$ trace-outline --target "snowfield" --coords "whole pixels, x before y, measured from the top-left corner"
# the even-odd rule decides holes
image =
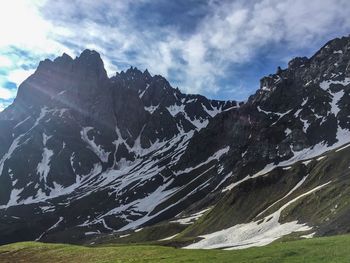
[[[302,224],[296,221],[284,223],[280,223],[279,220],[281,212],[291,204],[308,195],[317,191],[331,183],[329,182],[318,186],[307,192],[298,196],[285,204],[275,212],[267,216],[260,220],[244,224],[239,224],[229,228],[206,235],[201,236],[203,240],[185,247],[187,249],[214,249],[221,248],[229,250],[246,248],[266,245],[280,238],[293,232],[300,232],[313,230],[312,228],[306,224]]]

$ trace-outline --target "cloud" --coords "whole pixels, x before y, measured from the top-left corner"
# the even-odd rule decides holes
[[[0,98],[0,112],[2,111],[12,103],[12,99],[4,99]]]
[[[196,91],[205,91],[208,78],[210,83],[214,83],[218,78],[231,73],[227,72],[228,68],[235,70],[231,66],[235,64],[243,64],[255,60],[259,60],[259,53],[265,48],[272,48],[278,44],[283,50],[275,50],[281,58],[285,56],[284,52],[291,53],[304,50],[311,47],[312,51],[308,50],[306,52],[311,53],[329,38],[349,33],[350,25],[349,6],[347,1],[310,0],[306,1],[300,0],[286,1],[274,0],[265,0],[261,1],[238,1],[221,5],[213,2],[213,13],[209,14],[202,22],[197,33],[184,40],[183,44],[185,52],[184,59],[188,62],[189,74],[185,76],[185,83],[187,87],[199,80],[194,87]],[[212,91],[216,92],[219,88],[209,87]],[[196,74],[198,67],[203,70]],[[272,56],[274,51],[270,50]],[[194,88],[189,87],[189,91]]]
[[[144,69],[148,68],[151,73],[164,75],[176,86],[186,92],[203,94],[223,98],[245,98],[255,87],[250,87],[252,79],[257,83],[260,73],[267,71],[295,55],[310,55],[326,41],[334,37],[348,34],[350,27],[350,7],[347,0],[298,0],[222,1],[210,0],[197,2],[193,0],[174,2],[159,0],[94,1],[90,0],[73,1],[67,0],[48,1],[42,0],[15,0],[3,4],[0,13],[0,23],[14,25],[10,27],[2,26],[0,30],[1,35],[0,48],[6,52],[0,51],[0,63],[8,68],[7,78],[19,84],[35,67],[38,61],[47,57],[53,57],[65,52],[74,56],[86,48],[96,49],[104,59],[107,70],[110,75],[132,65]],[[256,70],[255,64],[259,65],[259,72],[246,75],[245,71]],[[18,55],[19,50],[28,52],[30,56]]]
[[[18,69],[10,71],[8,75],[7,74],[8,81],[9,81],[13,82],[17,84],[18,83],[22,83],[27,77],[33,73],[34,73],[34,69],[30,69],[26,70],[22,69]]]
[[[7,1],[1,4],[0,13],[0,35],[2,36],[0,40],[0,48],[7,48],[13,46],[17,46],[24,50],[29,50],[34,53],[47,54],[60,51],[65,48],[50,37],[53,29],[50,23],[44,19],[39,12],[39,8],[47,2],[43,0],[15,0],[13,1]],[[55,30],[59,30],[59,28],[55,28]]]
[[[0,10],[0,65],[1,69],[0,74],[0,99],[7,99],[0,101],[0,111],[10,103],[16,95],[16,90],[10,89],[4,86],[5,83],[10,81],[16,83],[17,86],[33,72],[40,60],[56,55],[69,50],[51,37],[52,30],[57,30],[52,27],[51,23],[45,20],[40,13],[39,8],[47,2],[43,0],[15,0],[1,3]]]
[[[10,68],[13,64],[12,60],[8,57],[4,56],[0,56],[0,67],[5,68]]]
[[[12,90],[7,88],[0,87],[0,99],[7,100],[14,98],[16,95],[16,90]]]

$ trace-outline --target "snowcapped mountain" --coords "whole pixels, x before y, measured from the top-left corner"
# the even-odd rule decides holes
[[[311,58],[296,58],[289,62],[288,67],[262,79],[260,89],[244,103],[211,100],[199,95],[187,95],[174,88],[161,76],[151,76],[149,72],[132,68],[108,78],[99,54],[86,49],[76,60],[65,54],[53,61],[47,60],[41,62],[36,72],[20,85],[17,97],[12,105],[0,114],[0,243],[34,239],[46,241],[79,242],[88,237],[155,226],[160,222],[181,225],[181,236],[190,240],[190,247],[214,248],[262,245],[293,232],[322,235],[346,232],[349,226],[345,219],[350,212],[346,197],[350,195],[347,176],[349,159],[346,146],[350,141],[350,36],[330,41]]]
[[[94,51],[86,50],[74,60],[65,54],[53,61],[47,60],[41,62],[36,72],[19,87],[18,95],[14,103],[1,114],[2,141],[0,152],[1,156],[0,177],[1,192],[0,197],[1,220],[5,220],[5,224],[15,225],[32,220],[40,220],[40,224],[24,230],[29,231],[28,238],[32,239],[62,218],[61,225],[67,223],[66,227],[91,228],[107,231],[130,228],[161,217],[167,213],[174,215],[181,211],[184,201],[183,197],[193,190],[189,182],[195,179],[196,175],[186,176],[186,180],[181,179],[186,173],[175,167],[185,150],[191,138],[208,124],[209,120],[221,112],[237,107],[238,103],[210,100],[198,95],[186,95],[175,89],[161,76],[151,76],[148,71],[142,72],[135,68],[117,74],[111,78],[107,78],[100,55]],[[173,210],[167,203],[172,198]],[[184,194],[180,198],[174,194]],[[11,234],[9,238],[19,238]]]

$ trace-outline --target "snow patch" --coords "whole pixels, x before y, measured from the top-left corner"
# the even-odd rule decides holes
[[[165,241],[170,240],[176,237],[179,233],[176,234],[159,240],[157,241]]]
[[[196,221],[201,217],[208,211],[212,208],[208,208],[193,214],[188,217],[182,218],[175,220],[169,222],[176,223],[178,223],[186,225],[189,224],[193,224],[195,220]]]
[[[47,183],[47,177],[49,173],[50,169],[50,162],[52,157],[54,153],[53,150],[48,149],[46,146],[47,142],[52,136],[47,136],[44,132],[43,134],[43,147],[42,160],[38,163],[37,168],[37,174],[39,174],[39,179],[42,183],[42,180],[45,184],[46,187]]]
[[[347,148],[350,147],[350,144],[348,144],[336,150],[335,152],[338,152]]]
[[[230,147],[228,146],[224,148],[219,150],[210,157],[205,161],[201,163],[194,167],[187,168],[184,170],[177,172],[176,171],[176,175],[182,174],[184,173],[188,173],[199,168],[200,167],[213,161],[214,160],[220,161],[219,160],[223,155],[227,154],[230,149]]]
[[[215,117],[218,114],[222,112],[222,105],[221,107],[217,107],[217,108],[213,106],[212,105],[212,110],[207,109],[205,105],[204,107],[203,103],[202,106],[203,110],[207,112],[209,116],[210,115],[211,117]]]
[[[172,105],[168,107],[166,107],[170,114],[174,117],[179,113],[184,113],[185,111],[185,104],[178,105],[174,104],[175,105]]]
[[[301,224],[295,221],[284,223],[279,223],[281,212],[291,204],[308,195],[315,192],[329,184],[331,182],[327,182],[310,190],[307,192],[298,196],[285,204],[275,212],[261,220],[242,224],[238,224],[232,227],[206,235],[200,236],[205,239],[183,248],[190,249],[199,249],[197,248],[208,249],[225,248],[229,250],[248,248],[248,247],[263,246],[268,244],[280,238],[293,232],[298,232],[311,230],[312,228],[305,224]]]
[[[21,144],[19,143],[21,138],[25,135],[23,133],[22,135],[14,139],[7,152],[7,153],[4,154],[0,161],[0,175],[1,175],[3,171],[3,167],[6,160],[11,158],[11,157],[14,152]]]
[[[94,136],[91,140],[90,137],[89,139],[88,132],[94,129],[93,127],[83,127],[81,131],[81,136],[82,140],[88,144],[90,150],[91,150],[99,157],[102,162],[108,162],[108,157],[109,159],[110,152],[106,152],[101,145],[97,145],[96,141],[95,143],[95,138]]]
[[[44,235],[53,229],[58,227],[58,225],[62,222],[64,218],[63,217],[59,217],[59,220],[53,225],[48,229],[41,234],[36,240],[35,238],[35,241],[39,241]]]
[[[314,232],[307,235],[303,235],[299,237],[303,238],[307,238],[305,239],[313,238],[316,233],[317,232]]]
[[[313,161],[311,160],[313,159],[309,160],[302,162],[305,166],[306,166]]]
[[[222,192],[231,190],[235,187],[246,181],[256,177],[264,175],[276,168],[279,167],[289,166],[298,161],[301,161],[311,159],[321,155],[328,151],[334,150],[341,146],[350,142],[350,131],[342,128],[338,126],[337,134],[336,136],[337,142],[330,146],[325,142],[321,142],[313,146],[304,149],[300,151],[293,151],[294,156],[285,161],[283,161],[277,164],[272,163],[268,164],[261,170],[253,175],[248,175],[244,178],[231,184],[223,189]]]
[[[286,129],[285,130],[285,134],[287,137],[290,133],[291,135],[292,130],[288,128]]]
[[[152,105],[148,107],[145,107],[143,108],[151,114],[153,114],[155,110],[156,112],[157,108],[158,110],[159,104],[155,106],[152,106]]]
[[[322,156],[320,157],[319,157],[315,160],[319,161],[325,158],[326,158],[326,156]]]
[[[147,84],[146,85],[146,86],[144,90],[139,94],[139,98],[141,99],[142,98],[149,87],[151,85]]]
[[[349,84],[350,84],[350,78],[348,77],[341,81],[327,80],[321,82],[320,84],[320,88],[326,91],[327,90],[328,90],[331,84],[339,84],[345,86]]]
[[[14,129],[20,126],[32,117],[30,116],[28,116],[28,117],[18,123],[14,126]]]
[[[275,205],[285,199],[293,193],[305,182],[309,175],[306,175],[283,197],[275,202],[267,208],[257,215],[257,217],[261,216],[262,215]]]
[[[340,109],[338,105],[339,101],[340,101],[344,94],[344,92],[342,89],[341,91],[334,93],[330,93],[332,94],[331,111],[336,117],[338,113],[339,113]]]

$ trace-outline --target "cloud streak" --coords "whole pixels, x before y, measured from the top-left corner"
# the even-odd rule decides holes
[[[151,73],[163,75],[185,92],[206,94],[211,97],[239,99],[243,99],[256,89],[257,81],[261,76],[280,64],[284,64],[295,55],[310,55],[328,40],[336,36],[347,35],[350,31],[350,7],[346,0],[304,0],[217,1],[215,0],[201,1],[194,0],[169,2],[163,0],[111,1],[103,0],[99,1],[85,0],[80,1],[64,0],[52,1],[38,0],[34,1],[16,0],[12,6],[1,8],[0,15],[6,15],[1,20],[9,20],[13,23],[21,22],[15,26],[16,33],[10,28],[0,28],[0,34],[10,36],[4,40],[0,40],[0,65],[6,68],[7,73],[0,75],[0,85],[9,80],[18,83],[32,70],[40,59],[56,56],[64,52],[74,56],[86,48],[96,49],[101,54],[110,75],[132,65],[143,69],[148,68]],[[18,55],[18,49],[27,52],[30,56]],[[6,93],[0,91],[0,98],[8,97]],[[13,15],[19,11],[22,17]]]

